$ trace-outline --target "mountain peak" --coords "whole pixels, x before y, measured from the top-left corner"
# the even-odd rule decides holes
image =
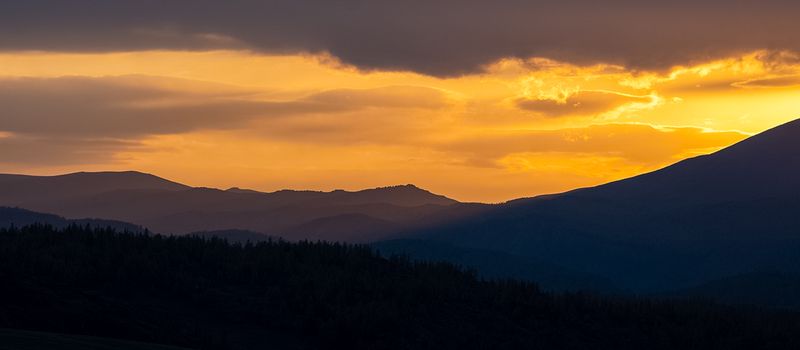
[[[435,194],[427,190],[418,187],[412,184],[406,184],[404,185],[398,185],[382,187],[356,192],[354,193],[361,196],[374,196],[386,198],[391,198],[393,203],[410,206],[424,205],[428,204],[445,205],[455,204],[457,201],[441,195]]]
[[[800,194],[800,183],[797,179],[797,175],[800,171],[800,118],[760,133],[715,153],[687,159],[662,169],[653,172],[595,187],[571,191],[566,195],[601,198],[648,198],[671,202],[679,206],[683,201],[700,202],[722,202],[744,198],[758,198],[783,197],[789,194]]]
[[[248,194],[256,194],[263,193],[258,191],[249,189],[245,189],[238,187],[231,187],[224,191],[227,192],[231,193]]]
[[[405,184],[403,185],[393,185],[375,188],[377,190],[402,190],[421,191],[430,193],[429,192],[429,191],[423,189],[412,184]]]

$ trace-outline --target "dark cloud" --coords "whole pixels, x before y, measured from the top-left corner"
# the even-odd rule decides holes
[[[788,66],[800,64],[800,53],[796,52],[781,50],[773,50],[759,53],[756,58],[760,61],[764,63],[765,66],[774,71],[779,71]]]
[[[590,0],[500,0],[496,1],[476,0],[169,0],[108,1],[103,0],[9,0],[0,2],[0,50],[110,51],[114,50],[244,48],[273,53],[330,53],[344,62],[366,69],[410,70],[436,75],[455,75],[479,71],[482,65],[504,57],[546,57],[580,64],[602,62],[625,65],[639,69],[658,69],[760,49],[799,51],[800,45],[795,33],[800,32],[800,3],[793,0],[684,0],[662,1],[625,0],[594,1]]]
[[[147,148],[136,141],[108,139],[84,139],[52,137],[22,136],[11,135],[4,137],[0,137],[0,164],[28,165],[37,166],[48,166],[96,164],[107,164],[115,161],[117,152],[128,150],[142,150]]]
[[[610,111],[614,109],[630,103],[648,103],[652,102],[652,97],[648,96],[634,96],[604,91],[582,91],[568,96],[565,101],[558,101],[547,99],[521,99],[517,101],[517,106],[523,109],[532,111],[548,117],[557,117],[575,115],[595,115],[604,112]]]

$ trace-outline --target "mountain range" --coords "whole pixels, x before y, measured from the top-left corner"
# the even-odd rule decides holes
[[[459,202],[409,185],[386,187],[353,192],[338,190],[329,192],[284,190],[269,193],[233,188],[226,190],[186,186],[153,175],[136,172],[102,172],[98,173],[78,173],[55,176],[0,175],[0,205],[56,214],[70,218],[96,217],[133,223],[144,226],[155,232],[175,234],[236,229],[252,231],[291,240],[324,240],[358,242],[372,241],[386,237],[411,226],[482,208],[482,204],[460,205],[458,212],[450,209]]]
[[[339,190],[328,192],[286,190],[268,193],[234,188],[226,190],[191,187],[147,174],[135,172],[78,173],[58,176],[0,175],[0,205],[51,213],[70,218],[99,218],[128,222],[164,233],[228,237],[233,241],[255,241],[278,236],[288,240],[320,240],[370,243],[379,250],[422,260],[446,260],[476,269],[487,278],[520,278],[540,281],[547,287],[570,289],[599,289],[651,295],[679,291],[704,291],[696,295],[725,297],[725,286],[734,285],[759,295],[755,303],[769,301],[769,290],[754,288],[766,278],[758,271],[775,271],[766,279],[791,284],[781,291],[793,290],[800,270],[800,119],[762,133],[715,153],[685,160],[660,170],[604,185],[557,194],[515,200],[495,205],[461,203],[408,184],[353,192]],[[800,305],[783,296],[781,305]]]

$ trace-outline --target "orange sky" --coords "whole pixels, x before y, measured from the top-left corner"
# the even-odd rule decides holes
[[[360,71],[328,57],[301,55],[280,56],[231,51],[144,51],[88,54],[41,52],[0,52],[0,102],[7,111],[0,116],[0,172],[50,174],[87,170],[141,170],[195,186],[227,187],[236,186],[268,191],[285,188],[306,189],[355,189],[410,183],[460,200],[493,202],[599,184],[653,170],[689,156],[711,152],[756,133],[800,116],[800,67],[795,60],[775,59],[792,54],[757,51],[741,56],[658,72],[636,71],[613,65],[577,66],[545,59],[499,60],[480,73],[448,78],[406,72]]]

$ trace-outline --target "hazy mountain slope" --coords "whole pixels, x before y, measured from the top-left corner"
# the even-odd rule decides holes
[[[645,290],[686,287],[721,277],[765,267],[800,271],[796,258],[800,251],[800,193],[800,120],[768,131],[714,154],[686,160],[656,172],[592,188],[582,189],[562,194],[514,201],[460,221],[419,231],[415,237],[448,241],[455,244],[497,250],[536,257],[573,269],[607,277],[624,287]]]
[[[385,238],[383,232],[396,232],[400,224],[390,221],[375,218],[367,215],[359,214],[343,214],[339,215],[314,219],[286,231],[290,237],[302,237],[305,239],[315,241],[343,241],[357,243],[363,243]]]
[[[404,256],[415,260],[428,261],[444,261],[475,270],[482,278],[493,279],[514,279],[535,282],[546,290],[559,291],[591,291],[605,293],[618,293],[619,291],[608,282],[597,277],[582,273],[568,270],[554,264],[529,257],[521,256],[501,252],[472,248],[465,248],[442,242],[422,240],[399,239],[377,242],[370,245],[379,251],[381,255],[388,257],[394,255]]]

